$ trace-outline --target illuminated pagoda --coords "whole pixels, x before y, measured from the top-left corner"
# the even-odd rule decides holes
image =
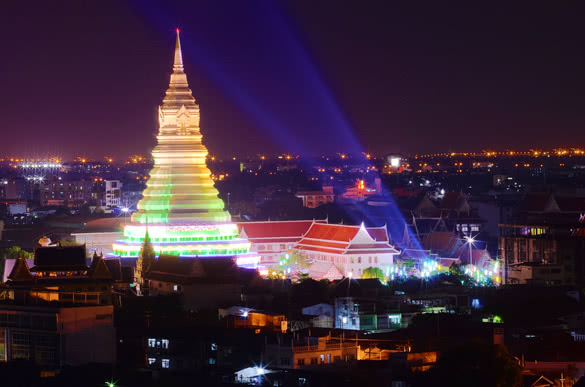
[[[121,257],[138,257],[147,230],[156,254],[164,254],[189,257],[222,256],[238,256],[240,261],[251,258],[249,252],[250,244],[245,238],[241,238],[236,224],[231,222],[231,216],[224,208],[224,203],[219,197],[209,170],[206,165],[207,149],[202,143],[202,136],[200,132],[200,109],[193,96],[184,70],[178,29],[177,34],[173,68],[168,89],[158,110],[159,126],[156,145],[152,152],[154,165],[136,212],[132,215],[131,222],[125,226],[123,239],[115,242],[113,246],[114,254]]]

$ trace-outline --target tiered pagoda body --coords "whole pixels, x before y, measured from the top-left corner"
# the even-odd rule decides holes
[[[248,256],[250,244],[246,239],[240,238],[237,226],[231,222],[231,216],[224,208],[224,203],[219,197],[209,170],[206,165],[207,149],[202,143],[202,136],[200,132],[200,109],[193,96],[184,70],[178,29],[173,68],[168,89],[158,110],[159,125],[157,144],[152,153],[155,162],[142,197],[137,206],[138,211],[132,215],[131,223],[125,226],[123,239],[113,244],[115,255],[123,257],[138,257],[147,230],[156,254],[166,254],[182,256]]]

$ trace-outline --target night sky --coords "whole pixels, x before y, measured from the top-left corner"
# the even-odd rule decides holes
[[[303,155],[339,152],[430,152],[585,145],[585,2],[558,2],[460,2],[454,7],[438,1],[292,1],[288,2],[266,1],[72,1],[4,1],[0,7],[0,113],[0,155],[38,157],[57,155],[67,159],[75,156],[124,158],[133,153],[147,154],[154,145],[157,107],[169,82],[175,28],[180,26],[185,66],[194,95],[201,107],[204,141],[211,153],[226,156],[288,151]]]

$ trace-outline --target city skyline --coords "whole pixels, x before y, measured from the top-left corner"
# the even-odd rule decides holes
[[[72,2],[68,7],[48,9],[29,15],[21,5],[10,5],[14,17],[1,27],[7,55],[0,78],[7,91],[3,94],[4,118],[3,139],[12,156],[60,155],[69,160],[80,154],[99,159],[104,153],[118,159],[134,153],[147,154],[154,145],[157,97],[161,96],[169,76],[168,48],[177,25],[184,35],[185,65],[192,78],[194,95],[202,110],[202,130],[211,153],[223,156],[262,153],[294,152],[303,156],[338,152],[413,153],[512,148],[527,149],[585,143],[583,112],[578,111],[585,79],[579,70],[585,62],[577,20],[578,6],[508,7],[505,11],[471,7],[454,10],[427,7],[419,12],[412,6],[372,5],[368,7],[311,7],[305,3],[247,3],[246,8],[183,4],[170,6],[153,3],[122,5],[113,2],[79,5]],[[437,28],[444,23],[452,28]]]
[[[583,3],[528,3],[447,5],[436,2],[340,2],[297,0],[206,1],[116,0],[63,2],[13,2],[2,8],[0,79],[3,124],[0,145],[0,373],[10,386],[119,386],[374,386],[575,387],[585,385],[585,142]]]

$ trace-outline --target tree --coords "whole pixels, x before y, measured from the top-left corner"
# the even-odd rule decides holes
[[[18,246],[12,246],[12,247],[4,249],[1,254],[4,258],[9,259],[16,259],[21,257],[26,259],[30,259],[34,258],[34,254],[25,250],[22,249]]]
[[[383,271],[379,268],[375,267],[369,267],[365,269],[364,270],[362,274],[361,279],[378,279],[382,282],[386,282],[386,278]]]
[[[296,250],[285,253],[280,259],[279,264],[271,269],[273,271],[280,274],[284,274],[286,276],[300,276],[304,270],[310,266],[310,262],[304,253]]]
[[[302,268],[306,268],[309,267],[309,264],[307,256],[303,253],[297,250],[292,250],[288,255],[288,260],[287,265],[294,266],[298,266]]]
[[[80,243],[79,243],[73,240],[71,240],[63,239],[59,241],[59,245],[63,247],[77,246],[81,246],[84,244]]]
[[[518,387],[522,385],[522,371],[516,360],[509,354],[504,346],[477,341],[471,342],[445,351],[439,360],[435,369],[431,371],[433,383],[426,381],[424,385],[433,386],[465,387],[469,386],[486,387]]]
[[[298,282],[306,281],[311,279],[308,273],[300,273],[298,276]]]
[[[259,210],[254,203],[250,201],[239,200],[237,201],[231,201],[229,210],[226,202],[226,209],[232,214],[238,214],[242,216],[249,216],[253,218],[259,214]]]

